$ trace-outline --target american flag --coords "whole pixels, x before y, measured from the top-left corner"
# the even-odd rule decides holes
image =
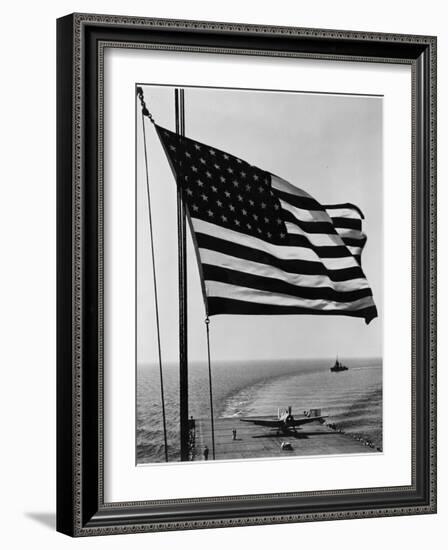
[[[367,239],[362,230],[363,213],[353,204],[322,205],[307,193],[279,177],[218,149],[182,136],[156,125],[156,129],[184,198],[197,254],[207,314],[285,314],[342,315],[364,318],[367,324],[378,315],[369,285],[361,267],[361,253]]]

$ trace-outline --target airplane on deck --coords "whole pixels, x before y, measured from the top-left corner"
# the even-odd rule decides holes
[[[326,417],[321,415],[320,409],[312,409],[303,416],[299,418],[295,418],[292,414],[292,407],[290,406],[286,409],[279,409],[277,417],[274,416],[270,417],[256,417],[240,418],[240,421],[252,423],[255,425],[261,426],[277,430],[277,434],[281,433],[286,434],[297,433],[296,428],[302,425],[317,421],[322,422]]]

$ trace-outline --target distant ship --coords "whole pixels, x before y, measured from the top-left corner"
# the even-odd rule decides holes
[[[336,358],[336,360],[334,366],[330,368],[331,373],[332,372],[336,372],[347,371],[348,369],[348,367],[344,365]]]

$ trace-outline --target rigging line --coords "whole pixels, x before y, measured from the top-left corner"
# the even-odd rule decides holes
[[[160,379],[161,397],[163,422],[165,457],[166,462],[168,462],[168,452],[167,435],[166,420],[165,403],[163,377],[161,347],[160,330],[159,313],[157,283],[155,261],[154,245],[151,206],[149,180],[149,171],[147,149],[145,123],[145,116],[148,116],[153,123],[153,119],[150,117],[143,100],[142,107],[142,120],[143,134],[144,150],[146,173],[146,181],[148,208],[148,213],[152,261],[153,273],[155,310],[156,318],[157,337]],[[142,95],[139,94],[140,101],[142,102]]]
[[[209,330],[210,320],[208,315],[205,320],[206,330],[207,344],[208,364],[209,386],[210,405],[211,415],[211,423],[212,445],[212,451],[213,459],[215,459],[215,443],[214,420],[213,395],[212,386],[211,360],[210,357],[210,339]]]

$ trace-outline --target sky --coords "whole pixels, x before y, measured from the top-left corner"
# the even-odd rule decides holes
[[[362,257],[363,268],[372,289],[379,316],[367,326],[362,319],[339,316],[290,315],[286,316],[243,316],[221,315],[211,317],[210,326],[212,361],[296,359],[319,358],[382,357],[383,245],[382,138],[382,97],[354,96],[311,93],[197,88],[185,88],[185,130],[186,136],[230,153],[283,178],[306,191],[322,204],[350,202],[360,207],[365,216],[363,228],[368,238]],[[160,316],[162,358],[165,363],[178,362],[178,304],[176,184],[159,140],[152,125],[148,121],[146,127],[155,259]],[[145,166],[140,110],[136,111],[136,142],[137,332],[137,360],[139,364],[157,362],[157,345]],[[205,313],[198,269],[190,235],[188,235],[187,250],[188,294],[188,355],[191,362],[206,362]],[[146,102],[157,124],[175,130],[174,87],[143,85]]]

